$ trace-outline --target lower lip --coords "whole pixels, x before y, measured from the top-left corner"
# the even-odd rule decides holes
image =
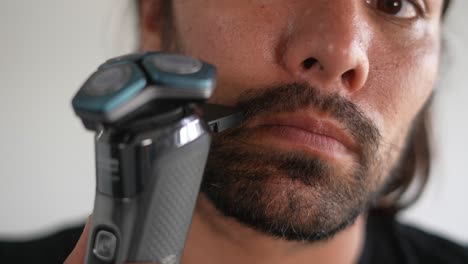
[[[260,134],[260,140],[267,138],[274,138],[276,145],[281,146],[285,143],[287,148],[294,147],[306,150],[315,154],[324,155],[331,158],[338,158],[350,154],[349,150],[340,142],[331,137],[314,133],[296,127],[277,125],[264,125],[257,128]]]

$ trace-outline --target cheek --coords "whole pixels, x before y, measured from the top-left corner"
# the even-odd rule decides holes
[[[285,11],[272,5],[266,6],[259,1],[255,3],[248,1],[233,1],[229,0],[207,1],[203,2],[203,9],[198,8],[202,3],[196,4],[197,0],[189,2],[180,0],[174,2],[174,10],[176,19],[175,26],[177,33],[176,39],[177,47],[181,51],[216,65],[218,72],[218,87],[213,96],[212,101],[232,104],[236,102],[241,90],[262,86],[274,82],[273,78],[278,78],[280,73],[279,69],[275,69],[275,48],[288,23],[283,19],[277,19],[286,16]]]
[[[366,106],[376,119],[384,139],[388,142],[399,145],[404,143],[406,137],[401,135],[407,135],[413,121],[416,116],[431,96],[435,82],[438,77],[439,51],[439,40],[436,33],[426,36],[419,40],[414,42],[397,45],[393,42],[389,42],[379,45],[374,46],[370,51],[371,68],[365,90],[365,94],[360,99],[367,102]]]
[[[438,72],[439,56],[439,38],[432,37],[421,41],[401,45],[373,46],[370,51],[370,69],[368,82],[359,99],[363,106],[364,110],[377,124],[382,136],[381,148],[376,156],[382,160],[376,166],[374,175],[379,175],[376,181],[376,186],[382,186],[391,175],[387,174],[396,165],[407,143],[407,138],[409,131],[416,116],[431,96]]]

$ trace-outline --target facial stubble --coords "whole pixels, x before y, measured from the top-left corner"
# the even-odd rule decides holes
[[[358,216],[368,208],[369,204],[374,202],[378,192],[376,157],[381,136],[376,127],[359,109],[355,104],[337,95],[321,95],[319,90],[306,84],[296,83],[246,92],[237,105],[246,113],[246,123],[257,117],[278,113],[285,113],[308,109],[330,116],[342,124],[360,147],[354,162],[349,163],[332,162],[321,157],[298,151],[284,150],[254,144],[258,128],[243,126],[214,136],[201,190],[222,214],[232,218],[256,230],[277,238],[296,241],[306,241],[310,242],[326,240],[353,223]]]

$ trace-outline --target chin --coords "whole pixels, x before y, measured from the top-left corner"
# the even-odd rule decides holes
[[[248,140],[227,143],[215,138],[206,169],[204,179],[202,183],[202,192],[224,216],[232,218],[246,226],[272,237],[293,241],[311,242],[327,240],[353,223],[359,215],[367,210],[369,202],[375,194],[370,187],[368,170],[356,162],[348,160],[331,160],[322,156],[300,151],[289,152],[276,148],[262,148],[257,145],[253,147]]]

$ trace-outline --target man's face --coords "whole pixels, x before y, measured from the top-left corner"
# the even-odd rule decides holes
[[[222,213],[258,230],[274,236],[295,240],[320,240],[328,237],[352,223],[376,198],[396,166],[406,143],[413,121],[430,96],[437,74],[439,56],[441,0],[212,0],[173,0],[170,37],[161,42],[172,51],[189,54],[218,66],[218,85],[211,102],[241,107],[247,114],[247,122],[240,128],[215,136],[202,187],[202,191]],[[153,49],[152,42],[143,42],[143,49]]]

